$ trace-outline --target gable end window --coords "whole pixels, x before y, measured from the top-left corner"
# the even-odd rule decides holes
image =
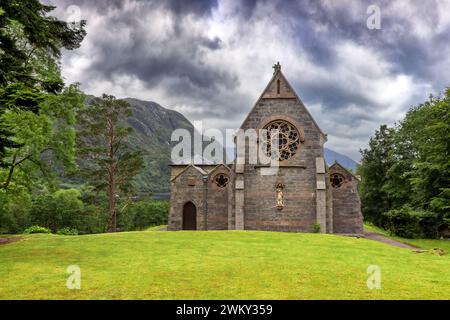
[[[228,184],[229,180],[228,176],[225,174],[219,173],[221,174],[217,174],[214,179],[214,183],[215,183],[217,187],[221,188],[225,188]]]
[[[343,184],[345,181],[345,177],[338,173],[335,173],[330,176],[330,178],[331,184],[333,188],[340,188]]]
[[[277,153],[278,153],[278,160],[281,161],[288,160],[297,153],[299,146],[300,140],[300,136],[299,132],[295,126],[288,122],[283,120],[276,120],[271,122],[264,127],[267,131],[266,139],[261,143],[263,143],[262,150],[266,150],[266,155],[271,158],[275,160],[277,157]],[[272,143],[278,143],[278,152],[276,152],[272,152]],[[278,132],[277,136],[272,136],[277,130]]]

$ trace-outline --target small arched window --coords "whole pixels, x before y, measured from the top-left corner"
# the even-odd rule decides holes
[[[280,79],[278,79],[277,82],[277,94],[280,94]]]

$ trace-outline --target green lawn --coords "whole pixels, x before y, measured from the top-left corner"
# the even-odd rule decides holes
[[[450,242],[434,240],[432,247],[438,246],[446,250],[446,255],[440,256],[429,253],[417,253],[370,240],[331,235],[238,231],[200,231],[168,232],[147,230],[149,231],[76,236],[42,235],[27,235],[25,240],[0,246],[0,299],[7,299],[433,299],[450,299]],[[68,265],[78,265],[81,269],[81,290],[70,290],[66,288],[67,270]],[[374,264],[381,268],[381,289],[368,290],[367,285],[367,267]]]

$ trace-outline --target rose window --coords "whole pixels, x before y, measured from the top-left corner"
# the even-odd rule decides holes
[[[226,187],[229,181],[228,176],[224,174],[218,174],[214,179],[215,184],[219,187],[222,188]]]
[[[297,153],[300,140],[300,136],[298,130],[290,123],[285,121],[277,120],[270,123],[263,128],[267,130],[267,140],[263,142],[263,151],[265,148],[267,156],[275,160],[277,156],[275,151],[272,155],[272,142],[278,143],[278,151],[279,149],[278,159],[279,161],[288,160]],[[273,130],[278,130],[277,136],[272,135]]]
[[[332,174],[330,178],[331,184],[333,188],[337,188],[341,187],[345,180],[345,179],[341,174],[335,173],[336,174]]]

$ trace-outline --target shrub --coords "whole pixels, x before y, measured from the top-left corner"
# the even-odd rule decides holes
[[[117,223],[119,228],[127,231],[136,230],[142,230],[151,226],[167,224],[168,217],[169,203],[167,200],[163,200],[145,199],[134,203],[123,213],[119,215]]]
[[[74,228],[66,227],[64,228],[63,228],[59,230],[58,230],[57,234],[62,235],[78,235],[78,230]]]
[[[52,194],[48,194],[39,196],[34,199],[30,214],[31,223],[44,226],[54,231],[67,227],[75,228],[81,224],[81,214],[84,207],[83,203],[80,199],[80,192],[75,189],[69,189],[63,190],[64,189],[56,191]]]
[[[31,206],[31,197],[26,190],[20,188],[16,188],[13,190],[4,190],[0,189],[0,233],[13,234],[22,232],[29,224],[29,214]]]
[[[313,233],[320,233],[321,227],[321,225],[317,222],[316,221],[313,225]]]
[[[422,210],[417,210],[407,206],[405,206],[399,209],[393,209],[382,215],[386,218],[385,228],[393,234],[401,237],[410,238],[437,238],[438,236],[439,219],[435,213]]]
[[[47,228],[36,225],[33,225],[33,226],[26,228],[24,231],[25,234],[44,233],[51,233],[51,230]]]

